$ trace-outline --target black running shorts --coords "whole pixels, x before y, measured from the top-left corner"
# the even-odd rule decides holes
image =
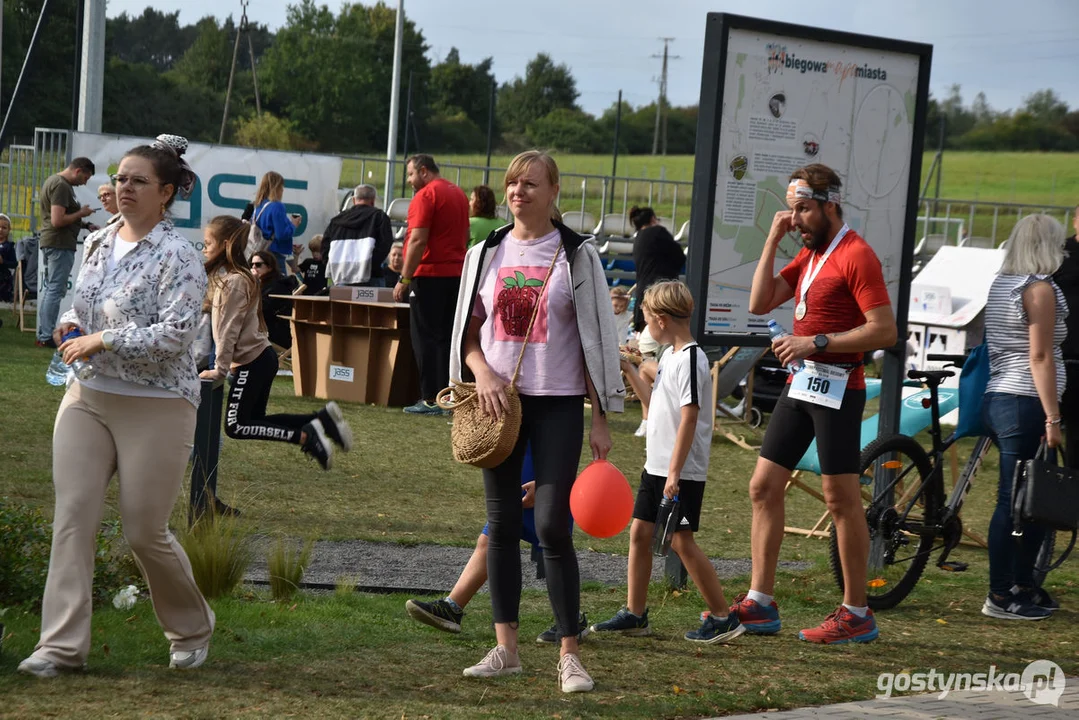
[[[760,452],[760,456],[792,471],[804,455],[813,440],[817,439],[817,452],[822,475],[852,474],[860,472],[860,438],[862,418],[866,397],[865,389],[847,389],[840,408],[834,409],[788,397],[789,383],[783,390],[769,421]]]

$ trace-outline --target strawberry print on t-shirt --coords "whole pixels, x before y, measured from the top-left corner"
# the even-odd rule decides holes
[[[495,308],[495,339],[501,341],[521,341],[524,337],[538,300],[540,305],[529,339],[530,343],[547,343],[547,296],[542,291],[547,271],[547,267],[519,266],[499,268],[496,283]]]

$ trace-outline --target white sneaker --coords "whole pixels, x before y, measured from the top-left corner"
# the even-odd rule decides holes
[[[634,433],[634,437],[646,437],[647,433],[647,419],[642,419],[641,423]]]
[[[486,678],[517,674],[522,671],[518,656],[515,654],[511,656],[506,648],[501,645],[496,645],[479,663],[463,670],[463,675],[467,677],[479,677]]]
[[[573,653],[567,653],[561,657],[558,666],[561,689],[564,693],[587,692],[594,690],[594,682],[583,667],[578,656]]]
[[[202,665],[205,661],[208,655],[208,646],[204,646],[191,651],[180,651],[171,653],[169,667],[173,669],[188,670],[196,668]]]
[[[41,658],[30,656],[22,661],[18,666],[17,671],[21,673],[32,675],[39,678],[51,678],[56,677],[62,672],[74,672],[86,670],[86,665],[75,667],[64,667],[58,666],[51,661]]]

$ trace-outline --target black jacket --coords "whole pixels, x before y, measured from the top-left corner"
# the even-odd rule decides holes
[[[1079,243],[1074,235],[1065,240],[1065,259],[1053,278],[1063,294],[1070,310],[1066,320],[1067,335],[1062,347],[1063,358],[1072,360],[1079,359]]]
[[[678,279],[685,264],[685,255],[683,249],[663,225],[654,225],[643,228],[637,232],[633,246],[633,256],[636,269],[635,303],[634,314],[634,329],[639,333],[645,326],[642,305],[644,291],[651,285],[662,280]]]
[[[381,278],[383,263],[389,252],[393,243],[393,238],[389,216],[377,207],[364,205],[355,205],[335,216],[330,222],[323,233],[320,268],[324,277],[331,244],[334,240],[371,237],[376,240],[371,259],[371,278]]]

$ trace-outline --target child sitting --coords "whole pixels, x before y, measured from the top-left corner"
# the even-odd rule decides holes
[[[317,295],[324,294],[327,285],[324,265],[321,254],[323,238],[323,234],[315,234],[307,244],[312,256],[300,263],[299,268],[302,283],[305,287],[302,294],[309,295]]]
[[[684,633],[687,640],[712,644],[733,639],[745,631],[735,613],[730,612],[714,567],[693,539],[698,527],[711,445],[713,421],[710,412],[700,412],[711,395],[711,378],[707,358],[690,334],[689,324],[694,302],[688,287],[679,281],[662,281],[651,286],[644,295],[643,310],[648,329],[656,342],[672,346],[661,358],[653,386],[643,382],[632,363],[622,363],[634,390],[650,408],[646,445],[646,461],[633,512],[630,539],[627,604],[611,619],[591,626],[592,633],[617,632],[632,636],[650,635],[646,594],[652,567],[651,542],[662,498],[678,499],[676,526],[671,546],[676,551],[711,612],[698,629]]]
[[[619,344],[624,345],[628,339],[629,327],[632,321],[632,314],[629,310],[629,294],[625,287],[619,286],[615,286],[610,289],[610,297],[615,318],[616,324],[616,334]]]

